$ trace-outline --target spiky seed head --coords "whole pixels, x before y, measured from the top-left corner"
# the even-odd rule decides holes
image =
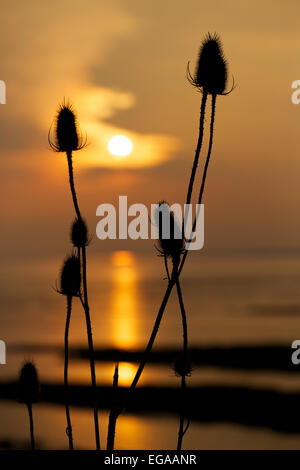
[[[18,384],[18,395],[20,403],[30,404],[35,403],[39,401],[40,388],[37,370],[33,362],[27,360],[22,367],[20,372]]]
[[[80,292],[81,278],[80,262],[77,256],[73,255],[66,259],[64,263],[61,271],[60,280],[60,293],[69,297],[78,296]]]
[[[71,229],[71,240],[74,246],[78,248],[85,247],[88,243],[88,230],[87,225],[83,219],[80,219],[76,218],[73,223]]]
[[[68,151],[77,150],[79,141],[77,132],[76,119],[75,115],[73,111],[70,106],[63,105],[60,109],[57,116],[56,133],[56,137],[58,145],[61,151]]]
[[[84,147],[85,143],[82,138],[78,125],[76,115],[71,104],[67,103],[63,101],[58,110],[55,120],[55,137],[53,142],[50,137],[50,129],[48,138],[50,146],[54,151],[61,152],[70,152],[78,150]]]
[[[158,204],[158,206],[155,215],[155,220],[158,230],[159,242],[159,246],[158,250],[161,255],[172,259],[173,263],[178,263],[180,256],[184,251],[185,241],[183,237],[182,231],[179,227],[175,220],[173,212],[170,211],[168,204],[164,200]],[[167,232],[165,235],[165,227],[167,227]],[[163,238],[167,235],[170,236],[167,238]],[[169,227],[167,225],[169,222]]]
[[[209,32],[204,39],[200,48],[197,66],[195,75],[192,81],[195,86],[202,89],[205,92],[212,95],[223,94],[226,88],[227,80],[227,64],[224,55],[220,38],[217,34],[211,35]]]
[[[182,377],[185,376],[190,376],[192,371],[191,363],[188,357],[184,354],[181,355],[181,356],[177,358],[174,365],[174,369],[176,376]]]

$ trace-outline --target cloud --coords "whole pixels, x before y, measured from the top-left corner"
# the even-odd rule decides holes
[[[110,167],[124,167],[131,168],[148,166],[152,166],[168,159],[172,152],[176,151],[180,145],[179,139],[161,134],[144,134],[118,127],[104,121],[121,111],[133,107],[136,101],[135,94],[98,87],[89,87],[86,91],[82,92],[77,98],[78,108],[80,112],[79,120],[83,131],[87,133],[89,144],[85,150],[84,158],[80,160],[84,166],[95,167],[103,166]],[[121,159],[113,156],[108,152],[107,145],[110,138],[124,133],[133,143],[133,152],[125,158]]]
[[[92,82],[91,71],[93,67],[105,64],[107,58],[117,45],[121,38],[134,36],[139,27],[139,23],[135,16],[126,11],[122,3],[115,0],[108,2],[68,0],[38,3],[32,0],[25,3],[19,0],[4,1],[3,10],[3,33],[6,43],[2,61],[2,74],[7,86],[7,102],[0,119],[0,125],[5,134],[1,144],[3,150],[14,150],[21,155],[22,151],[31,147],[40,148],[47,145],[47,133],[58,104],[64,98],[69,99],[77,109],[82,127],[87,133],[90,144],[86,150],[84,164],[95,166],[125,166],[129,167],[154,164],[168,158],[178,147],[178,141],[166,135],[144,134],[105,122],[119,113],[135,106],[137,98],[134,93],[101,86],[101,79],[97,86]],[[106,146],[108,140],[113,134],[125,134],[134,142],[134,151],[131,156],[121,161],[109,155]]]

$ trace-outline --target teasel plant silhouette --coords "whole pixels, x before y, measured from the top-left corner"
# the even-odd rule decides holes
[[[37,370],[35,364],[31,361],[25,361],[20,371],[18,383],[18,396],[19,402],[25,404],[28,410],[30,430],[31,449],[35,451],[34,421],[33,419],[32,404],[39,402],[40,392],[40,388],[38,375]]]
[[[196,70],[193,77],[190,71],[189,61],[187,67],[187,77],[190,83],[198,89],[202,94],[198,140],[187,193],[186,204],[190,204],[191,200],[194,182],[204,135],[204,125],[207,100],[208,95],[212,95],[212,111],[215,107],[216,96],[231,93],[225,91],[227,80],[227,64],[225,60],[220,38],[216,33],[212,34],[208,33],[204,39],[200,47],[198,60]],[[212,119],[215,117],[212,114]]]
[[[224,56],[220,38],[217,34],[213,34],[208,33],[201,44],[195,76],[191,75],[188,64],[187,75],[189,80],[202,94],[202,99],[200,113],[199,135],[187,193],[186,203],[190,204],[192,196],[196,172],[201,151],[204,133],[205,111],[208,94],[212,96],[209,146],[202,176],[198,200],[198,204],[201,204],[204,191],[209,163],[212,149],[214,128],[216,100],[217,95],[227,95],[234,89],[234,82],[231,90],[225,92],[227,81],[227,62]],[[135,390],[146,364],[156,338],[157,333],[173,288],[176,284],[184,265],[189,250],[185,249],[177,269],[173,268],[169,278],[167,287],[156,317],[152,331],[137,371],[127,392],[120,401],[114,411],[116,418],[120,415],[124,409],[130,394]],[[193,220],[192,233],[195,229],[197,218],[197,213]],[[183,236],[185,232],[183,222],[182,231]],[[186,239],[186,249],[190,240]]]
[[[208,33],[204,39],[200,48],[197,66],[193,77],[190,72],[188,63],[187,73],[188,81],[202,93],[202,101],[200,117],[200,125],[198,143],[196,149],[194,161],[187,193],[186,204],[190,204],[191,200],[195,176],[200,154],[204,131],[204,121],[205,105],[203,110],[203,100],[207,101],[207,96],[211,94],[211,107],[210,130],[208,149],[203,171],[199,194],[197,203],[200,205],[202,201],[211,154],[213,143],[215,118],[216,100],[218,95],[227,95],[231,93],[235,87],[234,80],[230,90],[226,91],[228,76],[228,70],[227,61],[225,58],[220,37],[216,33],[212,34]],[[180,276],[189,250],[186,250],[182,258],[178,273]],[[197,218],[197,213],[193,222],[192,233],[195,229]],[[199,147],[199,140],[202,141]],[[184,231],[184,223],[183,225],[183,233]]]
[[[69,353],[69,331],[72,308],[72,301],[73,297],[79,297],[81,285],[81,271],[79,258],[74,255],[67,257],[63,264],[60,275],[60,285],[57,292],[67,297],[67,310],[64,340],[64,351],[65,355],[64,366],[64,378],[65,400],[65,404],[67,425],[66,432],[68,437],[70,450],[74,450],[72,429],[68,396],[68,375]]]
[[[63,102],[61,106],[59,107],[55,121],[55,137],[54,142],[51,138],[51,127],[48,136],[48,140],[51,147],[54,151],[65,153],[67,158],[70,189],[77,220],[75,226],[73,225],[71,236],[75,235],[74,244],[78,250],[78,257],[80,260],[82,268],[82,294],[80,294],[80,298],[85,314],[89,353],[90,368],[91,374],[91,381],[93,393],[93,400],[96,449],[100,451],[100,438],[98,414],[98,405],[96,379],[94,351],[89,303],[88,298],[86,247],[88,243],[88,238],[83,234],[87,233],[87,226],[81,214],[78,203],[74,179],[73,162],[73,152],[80,150],[86,145],[86,139],[83,139],[74,110],[70,104]],[[78,234],[79,238],[75,239]]]

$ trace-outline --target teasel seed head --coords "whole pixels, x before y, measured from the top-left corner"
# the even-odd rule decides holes
[[[183,353],[181,356],[176,359],[174,366],[175,375],[179,377],[187,376],[191,376],[192,368],[191,363],[188,357],[188,356]]]
[[[227,63],[224,54],[220,38],[216,33],[212,35],[209,32],[204,39],[200,48],[197,66],[194,76],[192,76],[188,68],[187,72],[189,81],[197,88],[208,94],[217,95],[229,94],[225,92],[227,81]]]
[[[156,247],[160,255],[167,258],[171,258],[174,264],[176,264],[179,262],[180,256],[184,252],[185,242],[182,232],[177,223],[172,212],[170,210],[168,205],[165,201],[161,201],[158,205],[157,211],[155,215],[155,221],[158,228],[159,243],[159,247]],[[169,238],[163,238],[163,217],[170,221],[170,227]]]
[[[53,142],[50,137],[50,129],[48,138],[50,146],[54,151],[61,152],[70,152],[74,151],[79,150],[85,146],[86,142],[83,141],[81,133],[78,126],[77,119],[76,115],[71,104],[67,103],[63,101],[58,110],[57,115],[55,119],[55,137]]]
[[[38,402],[40,393],[40,388],[37,370],[33,362],[27,360],[22,367],[20,372],[18,384],[18,395],[20,403],[30,404]]]
[[[82,219],[80,219],[76,218],[73,223],[71,229],[71,240],[74,246],[75,247],[79,248],[83,247],[87,245],[89,241],[88,238],[88,230],[86,222]]]
[[[64,295],[70,297],[78,296],[80,292],[81,280],[81,271],[80,262],[77,256],[73,255],[67,258],[64,262],[61,272],[60,277],[60,285],[59,292]]]

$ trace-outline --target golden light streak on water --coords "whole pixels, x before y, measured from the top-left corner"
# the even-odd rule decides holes
[[[138,315],[140,314],[138,290],[138,275],[136,263],[134,256],[130,251],[117,251],[112,254],[111,261],[113,268],[113,278],[112,276],[113,285],[111,297],[111,332],[113,346],[118,348],[129,349],[134,347],[138,344],[139,326],[139,320]]]

